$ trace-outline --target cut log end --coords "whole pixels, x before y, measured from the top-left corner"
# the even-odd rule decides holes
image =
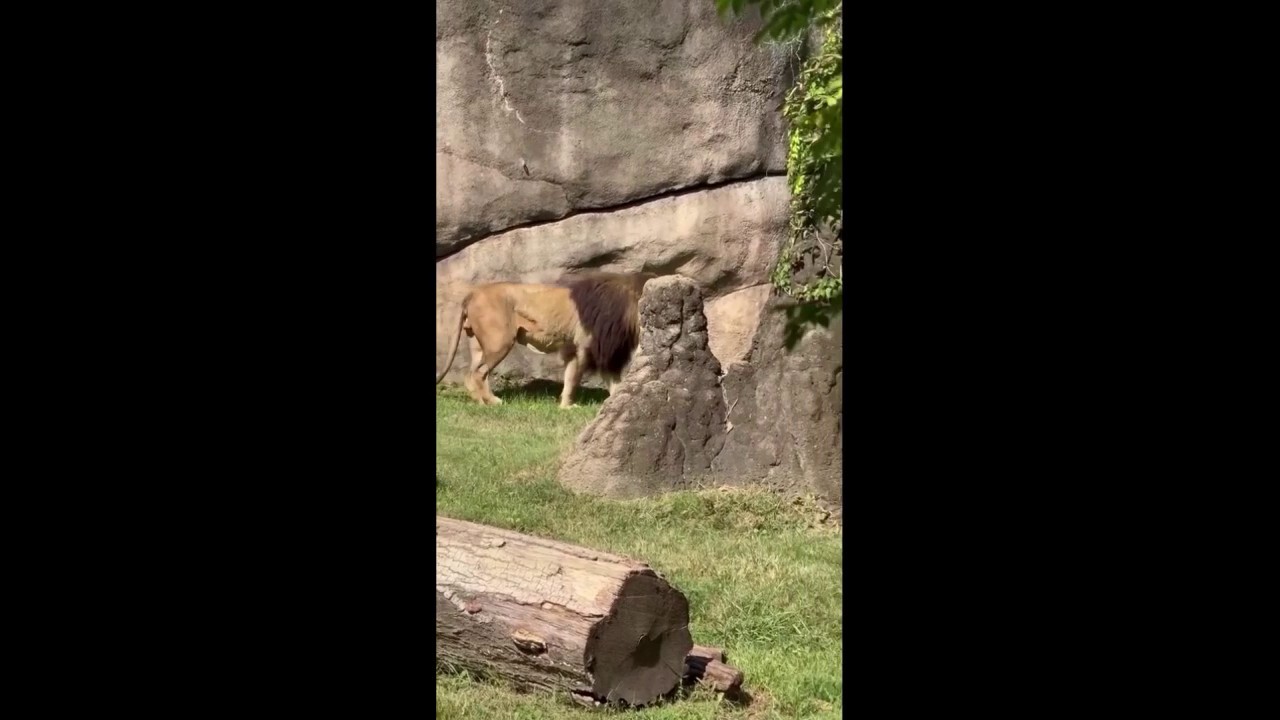
[[[684,674],[685,659],[693,645],[688,627],[689,619],[688,603],[684,596],[649,570],[631,574],[623,583],[613,612],[596,625],[586,646],[586,662],[593,678],[592,693],[608,702],[623,702],[633,706],[646,705],[676,688]]]

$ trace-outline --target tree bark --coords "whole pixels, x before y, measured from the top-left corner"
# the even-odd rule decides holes
[[[437,663],[500,677],[521,688],[572,691],[601,701],[645,705],[677,688],[683,678],[686,656],[693,646],[688,627],[688,600],[644,563],[594,550],[453,519],[437,516],[436,637]]]

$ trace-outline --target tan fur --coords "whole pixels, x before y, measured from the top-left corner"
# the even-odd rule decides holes
[[[645,283],[655,275],[644,273],[633,275],[593,272],[567,277],[564,285],[493,283],[475,287],[463,300],[456,329],[448,348],[446,364],[435,382],[440,383],[452,365],[462,333],[468,334],[471,352],[471,366],[464,383],[470,395],[479,403],[494,405],[502,403],[489,388],[488,377],[517,342],[539,353],[557,353],[565,363],[564,383],[559,406],[568,408],[583,372],[595,368],[610,381],[610,394],[620,378],[621,370],[638,341],[638,302]]]
[[[584,353],[591,336],[582,326],[567,287],[539,284],[493,283],[474,288],[463,301],[456,332],[451,339],[446,365],[437,378],[438,385],[452,365],[461,335],[464,331],[471,340],[472,360],[465,382],[468,392],[478,403],[495,405],[502,403],[490,390],[488,376],[517,343],[541,353],[558,353],[566,363],[565,382],[561,397],[561,407],[568,407],[585,363]]]

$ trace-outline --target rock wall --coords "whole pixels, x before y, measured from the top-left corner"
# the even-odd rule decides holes
[[[751,42],[759,20],[719,18],[711,0],[438,0],[437,5],[437,195],[437,368],[443,366],[448,327],[469,284],[496,281],[546,282],[580,267],[679,274],[697,280],[706,296],[710,345],[725,366],[745,359],[766,292],[767,272],[787,229],[784,130],[779,108],[791,80],[788,51]],[[555,359],[516,348],[498,372],[558,380],[561,372]],[[467,363],[465,343],[451,373],[455,381]]]

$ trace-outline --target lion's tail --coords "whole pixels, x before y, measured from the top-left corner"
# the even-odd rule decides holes
[[[462,331],[467,314],[467,298],[464,299],[461,305],[456,328],[454,333],[450,341],[450,345],[448,350],[446,364],[437,377],[436,386],[441,382],[450,369],[455,358]]]

